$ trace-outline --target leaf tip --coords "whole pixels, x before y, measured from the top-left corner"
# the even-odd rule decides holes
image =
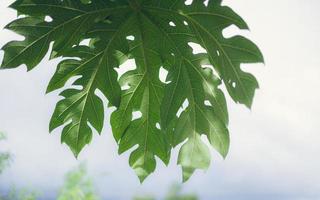
[[[79,154],[80,153],[74,153],[74,155],[76,159],[77,160],[78,160]]]
[[[15,1],[15,2],[9,5],[8,8],[15,9],[17,9],[17,5],[19,2],[20,1]]]
[[[78,149],[74,148],[67,144],[71,150],[75,158],[78,160],[80,152],[81,152],[81,149]]]
[[[59,53],[53,50],[52,51],[50,54],[49,59],[51,60],[58,57],[59,55],[57,54]]]
[[[143,183],[150,174],[145,172],[145,170],[143,173],[139,173],[141,172],[137,169],[135,169],[135,171],[138,177],[140,184],[144,184]]]
[[[190,179],[193,174],[195,170],[194,168],[186,167],[182,167],[182,179],[183,183],[185,183]]]
[[[224,152],[226,153],[221,154],[223,159],[223,160],[227,160],[226,159],[228,155],[228,151]]]
[[[50,93],[52,91],[48,90],[48,87],[45,92],[46,95]]]
[[[138,176],[140,184],[143,184],[144,180],[145,182],[146,177],[144,177]]]

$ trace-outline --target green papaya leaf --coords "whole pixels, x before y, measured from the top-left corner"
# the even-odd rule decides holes
[[[89,144],[95,131],[101,134],[104,123],[104,102],[98,94],[99,90],[107,98],[109,105],[116,108],[111,115],[111,123],[113,135],[119,146],[119,154],[132,150],[128,163],[135,171],[141,182],[156,169],[157,157],[167,165],[170,160],[171,150],[182,144],[179,152],[178,163],[182,168],[184,181],[188,180],[196,169],[208,170],[211,161],[210,148],[202,139],[207,138],[211,147],[217,151],[225,158],[228,154],[230,141],[228,127],[228,113],[225,96],[220,86],[225,85],[228,93],[235,102],[251,107],[255,91],[258,87],[258,83],[254,76],[239,67],[244,63],[263,63],[263,56],[255,44],[242,36],[224,37],[222,31],[232,25],[242,29],[248,29],[246,22],[230,8],[222,5],[221,0],[200,1],[170,0],[90,0],[17,0],[10,6],[23,16],[7,25],[6,28],[26,37],[21,41],[11,41],[2,48],[4,55],[1,68],[15,68],[25,63],[29,71],[37,66],[49,51],[52,58],[61,57],[62,61],[58,64],[57,69],[48,85],[47,92],[61,90],[62,99],[58,102],[50,123],[50,131],[63,126],[61,141],[69,146],[76,157],[85,145]],[[136,65],[121,76],[115,71],[128,59],[134,59]],[[206,52],[194,54],[190,43],[199,44]],[[165,82],[162,78],[161,68],[168,72]],[[70,79],[75,80],[70,86],[65,86]],[[86,40],[90,40],[89,44],[82,44]]]

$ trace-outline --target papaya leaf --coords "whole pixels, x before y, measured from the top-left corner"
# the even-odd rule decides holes
[[[254,43],[242,36],[237,35],[230,38],[223,37],[222,31],[233,24],[240,29],[249,29],[245,21],[230,8],[222,5],[222,0],[195,0],[188,3],[184,0],[62,0],[16,0],[10,7],[16,10],[21,16],[5,27],[25,37],[23,41],[12,41],[3,46],[4,56],[1,69],[14,68],[24,64],[30,70],[37,66],[49,51],[51,59],[60,57],[62,61],[58,65],[56,71],[48,85],[47,92],[61,90],[62,99],[57,104],[50,123],[50,131],[63,126],[61,141],[67,144],[76,156],[91,141],[93,132],[101,133],[104,125],[104,102],[96,92],[100,91],[115,108],[111,115],[111,123],[113,135],[119,146],[119,154],[132,150],[128,163],[135,171],[141,182],[155,171],[158,158],[167,165],[170,160],[171,150],[181,144],[178,159],[183,171],[183,180],[187,181],[196,169],[208,170],[211,161],[210,148],[202,139],[206,136],[211,146],[224,158],[228,155],[230,141],[228,127],[228,111],[224,92],[219,88],[223,85],[227,88],[227,92],[235,102],[251,107],[255,91],[259,87],[255,76],[239,68],[242,63],[259,63],[264,62],[262,54]],[[128,59],[134,59],[135,67],[120,76],[115,70]],[[199,44],[205,51],[194,55],[191,43]],[[165,69],[168,73],[164,82],[161,78],[161,69]],[[69,87],[65,84],[71,79],[75,80]],[[89,44],[83,45],[84,40],[90,40]]]

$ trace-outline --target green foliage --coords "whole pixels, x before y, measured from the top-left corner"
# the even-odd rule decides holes
[[[7,139],[6,135],[4,133],[0,132],[0,141],[5,140]]]
[[[5,168],[9,165],[10,158],[10,154],[6,152],[2,153],[4,152],[0,152],[0,174],[2,173]]]
[[[10,157],[10,153],[6,152],[0,152],[0,174],[2,173],[5,168],[9,165],[11,156]],[[0,142],[6,139],[6,138],[5,134],[4,134],[0,132]]]
[[[196,169],[206,170],[209,166],[211,158],[209,148],[201,139],[202,135],[206,136],[211,144],[224,158],[227,154],[229,147],[228,114],[225,97],[220,87],[223,83],[234,101],[250,107],[258,84],[254,76],[241,70],[240,64],[263,62],[263,56],[254,43],[239,35],[226,39],[221,32],[232,24],[242,29],[248,29],[247,24],[229,7],[221,5],[221,0],[210,0],[206,6],[203,0],[193,1],[190,5],[186,5],[184,0],[115,0],[17,0],[10,6],[25,16],[8,24],[6,28],[24,36],[24,41],[11,41],[3,47],[5,53],[1,68],[13,68],[25,64],[30,71],[44,58],[52,42],[51,58],[63,57],[46,91],[50,92],[63,88],[68,80],[77,76],[73,86],[61,92],[62,100],[58,102],[50,123],[50,131],[63,126],[61,141],[67,144],[76,156],[91,141],[93,129],[101,133],[104,120],[104,106],[102,101],[96,94],[97,89],[108,99],[110,106],[117,107],[111,117],[111,122],[113,134],[119,146],[119,154],[133,149],[128,162],[142,181],[156,169],[156,156],[166,164],[170,161],[170,150],[183,142],[179,155],[178,164],[182,166],[184,180],[188,180]],[[119,77],[115,69],[129,58],[135,60],[136,68]],[[189,42],[200,44],[207,53],[194,54]],[[159,79],[159,72],[162,67],[168,71],[165,83]],[[178,111],[186,100],[188,105],[179,116]],[[88,46],[79,43],[86,39],[91,39]],[[135,111],[139,111],[143,115],[133,119]],[[213,69],[207,66],[212,65]]]
[[[97,200],[99,199],[96,194],[93,184],[90,178],[88,177],[86,167],[83,163],[78,168],[69,172],[66,176],[64,185],[59,194],[57,200]]]
[[[12,188],[8,195],[5,197],[0,197],[0,200],[35,200],[39,199],[36,197],[38,196],[37,193],[33,192],[31,192],[27,190],[26,189],[22,190],[19,191],[14,188]]]

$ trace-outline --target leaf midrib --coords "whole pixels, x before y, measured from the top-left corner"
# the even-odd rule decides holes
[[[85,101],[83,106],[79,121],[80,121],[80,125],[78,130],[77,130],[80,134],[80,127],[83,122],[83,117],[85,112],[85,108],[87,103],[88,98],[92,92],[93,95],[94,93],[95,92],[91,90],[96,88],[94,87],[93,87],[96,77],[100,69],[101,65],[101,61],[105,58],[101,57],[99,63],[90,79],[90,80],[86,88],[88,88],[86,94],[84,101]],[[106,54],[109,50],[110,47],[117,35],[122,29],[125,24],[132,18],[130,17],[119,26],[118,30],[114,33],[112,37],[108,42],[107,46],[106,47],[102,52],[103,54]],[[77,133],[77,145],[78,147],[79,138],[78,140],[79,134],[78,135]],[[103,55],[105,56],[107,55]]]

